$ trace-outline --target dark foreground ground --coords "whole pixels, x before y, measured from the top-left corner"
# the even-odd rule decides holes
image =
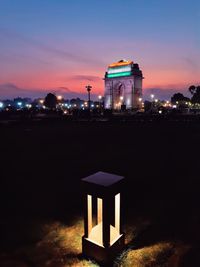
[[[85,261],[81,258],[80,238],[82,234],[82,205],[80,185],[80,179],[100,170],[126,176],[125,196],[123,206],[123,215],[125,230],[127,234],[127,249],[117,262],[115,266],[165,266],[196,267],[200,266],[200,216],[199,212],[200,188],[199,176],[200,172],[200,124],[196,122],[73,122],[63,121],[46,122],[16,123],[0,126],[0,263],[1,267],[38,267],[93,266],[91,262]]]

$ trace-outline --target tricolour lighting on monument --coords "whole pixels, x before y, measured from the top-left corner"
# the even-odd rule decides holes
[[[121,191],[124,177],[102,172],[98,172],[93,175],[82,179],[84,194],[84,225],[85,233],[82,239],[82,243],[83,253],[85,256],[90,257],[100,262],[105,263],[111,262],[116,256],[124,247],[124,234],[122,233],[121,224],[120,204],[121,198]]]
[[[131,66],[129,65],[130,66],[125,66],[112,68],[108,68],[108,74],[118,73],[125,72],[130,72],[131,70]]]
[[[133,63],[133,61],[128,60],[130,61],[124,60],[120,60],[120,61],[113,63],[109,65],[109,68],[123,66],[132,65]]]
[[[133,73],[129,72],[118,72],[120,73],[107,74],[107,78],[120,77],[129,76]]]
[[[106,77],[108,78],[123,77],[132,75],[132,69],[133,61],[127,61],[121,60],[121,61],[114,63],[110,64],[108,67],[107,73]]]

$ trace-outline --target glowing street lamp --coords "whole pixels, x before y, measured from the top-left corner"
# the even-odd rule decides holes
[[[0,108],[3,108],[3,102],[0,102]]]
[[[60,95],[58,95],[57,98],[57,100],[60,100],[58,101],[62,100],[63,97]]]
[[[22,106],[22,102],[17,102],[17,104],[20,108]]]
[[[120,251],[122,251],[124,247],[124,235],[122,232],[121,224],[122,226],[120,211],[120,192],[124,181],[124,177],[102,172],[98,172],[94,174],[87,177],[82,180],[84,199],[84,235],[82,238],[82,250],[83,254],[87,257],[92,258],[101,263],[106,264],[112,261]],[[92,222],[95,214],[96,219],[96,223]],[[93,207],[96,206],[96,209]]]
[[[99,108],[101,112],[101,102],[102,96],[100,95],[98,96],[99,102]]]
[[[154,96],[155,98],[154,94],[151,94],[151,98],[153,102]]]
[[[28,108],[31,108],[33,106],[30,104],[26,104],[27,109]]]
[[[119,109],[121,105],[121,109],[122,109],[122,105],[125,103],[123,101],[124,97],[122,96],[120,96]]]

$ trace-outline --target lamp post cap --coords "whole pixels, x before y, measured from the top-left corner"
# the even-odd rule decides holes
[[[96,184],[101,186],[108,187],[113,185],[117,183],[123,179],[125,178],[122,176],[117,175],[104,172],[98,171],[100,172],[98,172],[87,177],[82,179],[83,182],[86,182]]]

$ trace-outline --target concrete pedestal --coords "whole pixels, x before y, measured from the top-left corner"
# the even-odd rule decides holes
[[[82,239],[82,251],[84,256],[88,258],[93,259],[102,264],[105,266],[112,266],[108,264],[112,264],[113,260],[117,257],[115,256],[120,253],[124,249],[125,241],[124,234],[122,234],[116,242],[111,246],[107,248],[98,245],[92,242],[83,236]]]

